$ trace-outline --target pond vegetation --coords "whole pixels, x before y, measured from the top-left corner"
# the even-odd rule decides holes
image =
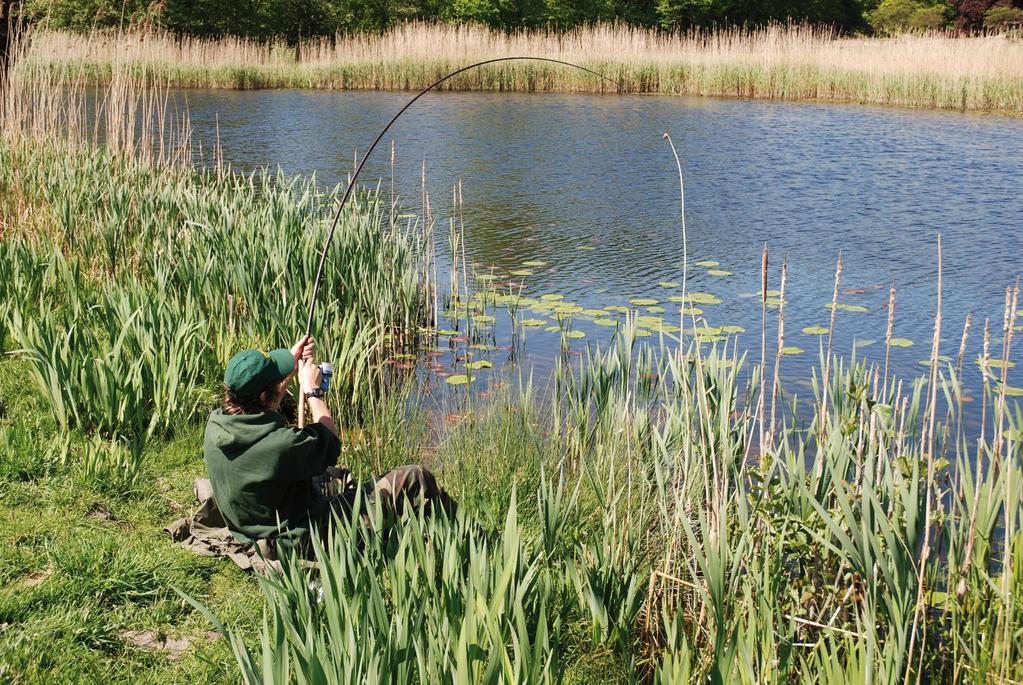
[[[794,384],[808,389],[804,403],[784,391],[779,360],[797,351],[785,337],[785,275],[765,271],[760,305],[776,302],[778,338],[751,351],[737,345],[737,327],[709,325],[690,305],[713,307],[718,297],[691,292],[664,316],[637,311],[656,299],[589,313],[555,292],[528,299],[501,279],[476,279],[474,265],[455,257],[448,279],[436,276],[439,231],[393,209],[382,194],[365,190],[343,220],[330,252],[315,332],[321,352],[333,362],[345,461],[359,477],[424,460],[462,505],[455,520],[410,518],[382,537],[357,523],[342,521],[312,566],[288,559],[281,577],[246,579],[222,561],[196,559],[158,532],[187,502],[191,478],[202,473],[197,427],[216,403],[223,364],[239,347],[278,345],[295,337],[335,195],[299,178],[193,168],[174,150],[186,137],[161,145],[133,123],[150,100],[139,82],[126,80],[107,103],[108,147],[100,148],[76,125],[80,101],[41,76],[8,91],[0,152],[0,350],[0,504],[4,509],[0,573],[0,674],[17,682],[104,680],[294,682],[793,682],[1019,681],[1023,674],[1023,415],[1009,383],[1019,289],[1007,290],[1004,318],[983,327],[984,351],[975,366],[959,355],[942,358],[941,275],[926,377],[898,378],[886,366],[832,356],[830,335],[844,321],[836,283],[830,325],[796,335],[820,343],[817,359]],[[498,346],[492,325],[510,315],[520,335],[561,335],[564,353],[549,380],[500,372],[486,356]],[[183,663],[134,639],[145,629],[187,640]],[[600,341],[580,340],[570,324],[581,316],[615,329]],[[983,403],[983,421],[976,432],[962,420],[969,401]],[[980,398],[962,391],[966,373],[983,375]],[[886,350],[901,344],[890,308]],[[447,242],[464,246],[464,233],[453,225]],[[472,389],[481,375],[491,379],[485,394]]]
[[[578,63],[608,76],[623,92],[877,104],[943,109],[1023,113],[1023,42],[1002,36],[958,37],[943,33],[882,38],[838,38],[831,28],[791,25],[752,30],[737,29],[667,33],[623,25],[593,25],[562,32],[521,30],[508,33],[479,27],[409,22],[382,32],[309,39],[296,47],[234,38],[215,40],[160,33],[97,33],[86,35],[57,32],[34,34],[25,59],[32,66],[44,65],[65,76],[105,84],[119,68],[181,87],[418,90],[457,68],[486,59],[518,55],[552,58]],[[615,87],[590,74],[548,63],[518,61],[491,65],[459,75],[442,87],[455,90],[508,91],[615,92]],[[697,266],[717,267],[708,260]]]

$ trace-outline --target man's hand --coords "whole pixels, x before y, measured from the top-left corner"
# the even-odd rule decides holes
[[[319,366],[310,359],[304,359],[300,364],[298,373],[300,387],[303,394],[310,392],[321,385],[322,379],[322,372]]]
[[[295,359],[296,363],[296,368],[300,366],[303,361],[310,361],[314,359],[315,355],[315,340],[310,336],[304,336],[291,348],[291,352]]]

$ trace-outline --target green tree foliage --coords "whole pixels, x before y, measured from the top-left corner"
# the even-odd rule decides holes
[[[1023,28],[1023,9],[1006,6],[994,7],[985,12],[983,24],[985,29],[996,31],[1014,27],[1019,28]]]
[[[635,25],[673,30],[743,25],[749,27],[788,21],[828,25],[847,32],[872,29],[884,33],[943,28],[953,21],[959,30],[997,29],[1019,23],[1021,11],[1013,6],[1013,0],[26,0],[26,14],[32,21],[47,18],[51,26],[79,31],[122,26],[157,25],[175,32],[204,36],[238,35],[257,38],[283,37],[292,42],[315,35],[330,36],[340,32],[381,31],[402,21],[420,19],[459,23],[474,22],[498,29],[551,27],[560,30],[587,23],[620,21]]]
[[[878,33],[893,34],[909,31],[937,30],[947,26],[951,15],[951,8],[939,3],[928,2],[924,0],[883,0],[878,7],[868,14],[870,24]]]

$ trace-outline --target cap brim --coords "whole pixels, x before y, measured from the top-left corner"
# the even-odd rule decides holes
[[[295,369],[295,359],[290,350],[286,349],[278,349],[270,352],[268,356],[274,363],[279,375],[279,379],[282,380],[290,375]]]

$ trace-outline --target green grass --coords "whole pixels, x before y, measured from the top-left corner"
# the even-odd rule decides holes
[[[229,563],[199,557],[174,546],[161,528],[179,515],[177,504],[191,505],[191,482],[204,471],[198,449],[201,436],[194,426],[173,440],[148,448],[140,475],[131,491],[119,491],[86,475],[77,463],[63,464],[47,460],[39,446],[51,443],[59,432],[42,399],[29,382],[26,362],[0,361],[0,395],[3,399],[3,416],[0,420],[0,535],[0,663],[0,680],[12,683],[89,682],[222,682],[234,679],[233,660],[223,640],[210,640],[210,627],[175,591],[175,587],[196,595],[235,620],[252,622],[260,613],[258,594],[252,581]],[[187,639],[193,646],[177,659],[136,646],[128,636],[130,631],[155,631],[177,639]]]
[[[666,336],[639,343],[634,320],[623,323],[612,344],[558,367],[545,392],[529,383],[484,399],[454,388],[440,408],[462,420],[432,431],[410,385],[389,383],[382,369],[383,351],[415,352],[418,327],[428,316],[429,233],[385,222],[378,197],[368,193],[343,223],[328,264],[317,332],[322,353],[338,368],[335,401],[345,436],[342,460],[362,479],[403,463],[425,462],[462,506],[454,521],[411,519],[383,536],[342,520],[310,569],[289,561],[282,577],[258,582],[224,561],[199,558],[172,545],[160,529],[191,506],[191,481],[203,472],[199,435],[206,413],[215,406],[222,365],[240,346],[292,343],[333,197],[300,180],[142,164],[108,149],[21,140],[0,146],[0,479],[0,672],[4,682],[324,681],[457,682],[900,682],[917,679],[982,683],[1023,679],[1023,412],[984,362],[984,413],[983,435],[963,425],[961,371],[932,352],[929,378],[892,379],[859,360],[821,360],[811,374],[812,402],[801,404],[760,381],[770,372],[699,337],[680,344]],[[180,659],[132,645],[131,632],[155,631],[190,642]],[[1004,322],[1007,335],[1014,328],[1017,292]],[[996,359],[1012,356],[1009,335]]]

